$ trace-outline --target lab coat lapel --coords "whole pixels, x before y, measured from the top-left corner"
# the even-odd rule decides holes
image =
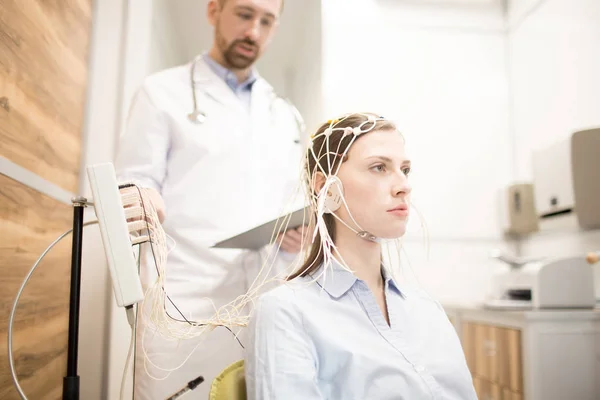
[[[269,152],[278,150],[270,148],[274,143],[269,143],[270,129],[270,106],[271,86],[263,79],[259,77],[253,84],[251,95],[250,117],[250,137],[249,146],[242,156],[245,160],[245,165],[248,165],[247,174],[247,178],[253,189],[246,199],[247,208],[252,210],[253,216],[257,224],[265,221],[270,214],[266,211],[273,211],[269,203],[276,191],[272,186],[272,182],[270,182],[265,178],[266,168],[269,164],[270,155]]]
[[[257,139],[264,138],[268,135],[271,128],[271,106],[274,96],[274,92],[272,86],[267,83],[264,79],[258,78],[254,84],[252,89],[251,100],[251,115],[252,131],[253,137]]]
[[[198,59],[194,79],[197,96],[200,97],[202,93],[210,99],[219,103],[231,110],[236,114],[246,112],[243,105],[233,92],[222,79],[213,72],[203,59]]]

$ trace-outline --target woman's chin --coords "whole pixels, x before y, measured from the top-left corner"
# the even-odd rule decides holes
[[[406,232],[406,224],[402,224],[401,226],[396,226],[392,228],[394,229],[379,230],[379,232],[375,231],[378,233],[373,232],[374,235],[379,238],[386,239],[397,239],[403,237]]]

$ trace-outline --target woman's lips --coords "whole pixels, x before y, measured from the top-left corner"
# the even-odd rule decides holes
[[[387,212],[397,216],[400,216],[404,217],[408,216],[409,212],[408,209],[392,209]]]
[[[397,216],[404,216],[402,217],[408,216],[409,212],[408,210],[408,206],[406,204],[402,204],[389,210],[388,211],[388,212]]]

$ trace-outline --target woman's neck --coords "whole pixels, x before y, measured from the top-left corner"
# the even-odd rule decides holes
[[[383,287],[383,279],[381,273],[381,247],[379,243],[374,242],[358,237],[355,232],[350,231],[347,227],[338,225],[336,232],[335,246],[339,256],[351,270],[353,270],[358,279],[363,280],[372,291]]]

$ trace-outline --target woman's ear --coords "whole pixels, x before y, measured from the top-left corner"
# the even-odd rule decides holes
[[[319,171],[317,171],[313,176],[312,182],[311,186],[312,186],[313,193],[317,194],[323,187],[326,181],[326,179],[323,173]]]

